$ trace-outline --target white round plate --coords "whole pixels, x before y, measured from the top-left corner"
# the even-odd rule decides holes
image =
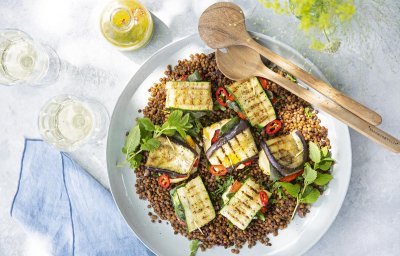
[[[124,156],[121,152],[125,137],[125,133],[135,125],[134,119],[140,115],[138,111],[146,106],[149,95],[148,89],[163,76],[163,72],[168,64],[175,65],[179,59],[188,58],[190,54],[203,52],[208,53],[213,52],[202,41],[198,35],[192,35],[166,46],[157,52],[142,65],[125,88],[117,103],[112,116],[109,130],[107,146],[107,163],[110,186],[116,203],[126,221],[141,241],[157,255],[180,256],[189,256],[189,241],[181,235],[175,235],[171,226],[164,223],[151,223],[148,214],[147,201],[140,200],[135,191],[135,175],[133,170],[127,168],[118,168],[117,163],[123,162]],[[296,217],[285,230],[281,230],[276,238],[271,235],[272,246],[267,247],[259,243],[249,250],[246,245],[241,251],[241,255],[253,256],[276,255],[300,255],[304,253],[316,243],[327,230],[334,220],[341,206],[346,194],[351,174],[351,148],[348,128],[342,123],[320,111],[321,121],[328,129],[332,147],[333,158],[337,160],[333,170],[334,179],[330,183],[328,189],[311,208],[311,212],[304,218]],[[310,62],[293,49],[284,44],[262,34],[253,33],[260,43],[324,80],[326,80],[322,73]],[[215,247],[204,252],[198,252],[202,256],[216,256],[231,255],[230,249],[225,249],[221,247]]]

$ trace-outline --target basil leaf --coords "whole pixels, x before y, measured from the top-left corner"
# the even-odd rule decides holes
[[[300,191],[300,185],[298,184],[293,184],[285,182],[276,182],[285,189],[291,196],[296,198],[298,195]]]
[[[193,240],[190,245],[190,256],[195,256],[199,247],[199,240],[195,239],[197,240]]]
[[[304,179],[305,184],[309,184],[313,183],[317,176],[317,172],[311,167],[309,163],[306,163],[304,167],[304,173],[301,175],[305,178]]]
[[[141,125],[148,131],[154,131],[155,129],[155,127],[151,120],[148,118],[140,118],[136,120],[138,121],[136,122],[138,122],[140,126]]]
[[[195,71],[195,72],[190,75],[189,75],[187,80],[190,82],[198,82],[202,81],[202,78],[198,70]]]
[[[333,178],[334,177],[330,174],[328,174],[318,173],[317,176],[316,180],[313,182],[317,185],[321,186],[325,185],[330,182]]]
[[[140,128],[137,124],[135,127],[131,129],[126,139],[124,149],[125,147],[126,154],[128,154],[129,156],[130,153],[135,151],[138,146],[140,142],[141,135],[140,130]]]
[[[309,144],[309,156],[311,160],[315,163],[319,163],[321,160],[321,152],[317,144],[313,142],[310,141]]]
[[[315,203],[318,199],[320,195],[320,193],[317,189],[313,188],[306,196],[301,198],[300,201],[300,202],[304,203],[309,204]]]
[[[152,139],[144,140],[143,139],[143,144],[141,145],[141,149],[145,151],[152,151],[156,149],[160,146],[160,142],[156,139],[154,138],[150,138]]]

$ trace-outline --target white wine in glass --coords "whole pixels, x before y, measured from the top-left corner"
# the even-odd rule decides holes
[[[105,137],[109,119],[107,111],[101,104],[94,100],[84,99],[68,95],[61,95],[52,99],[44,105],[39,115],[38,122],[39,129],[43,139],[50,144],[63,151],[72,151],[77,149],[84,144],[89,143],[98,143]]]
[[[36,85],[45,85],[53,83],[57,80],[60,70],[61,65],[58,56],[53,49],[47,46],[36,43],[26,34],[23,31],[7,29],[5,30],[0,30],[0,84],[7,85],[23,84]]]

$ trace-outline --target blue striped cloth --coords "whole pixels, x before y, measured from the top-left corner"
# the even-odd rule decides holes
[[[11,207],[11,215],[25,226],[27,230],[41,234],[50,240],[52,244],[52,255],[63,256],[75,255],[79,256],[84,255],[136,255],[141,256],[154,255],[136,237],[127,225],[118,211],[109,191],[72,160],[67,154],[59,152],[40,140],[26,140],[21,163],[20,177],[16,194]]]

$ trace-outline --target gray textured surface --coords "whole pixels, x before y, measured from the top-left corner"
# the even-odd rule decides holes
[[[196,16],[200,7],[199,1],[175,0],[158,1],[154,0],[143,1],[154,14],[156,22],[154,38],[148,48],[132,53],[121,53],[106,43],[99,33],[98,24],[99,14],[106,0],[0,0],[0,28],[19,28],[54,47],[66,65],[60,81],[54,85],[44,88],[18,87],[0,87],[0,237],[0,255],[46,255],[47,244],[36,235],[24,229],[9,216],[10,205],[15,191],[19,173],[21,154],[25,137],[35,138],[39,136],[36,126],[36,117],[41,106],[52,96],[62,93],[90,96],[101,101],[111,112],[120,93],[139,65],[155,51],[164,45],[196,31]],[[380,127],[400,138],[400,34],[399,1],[370,1],[357,1],[358,13],[352,34],[345,38],[339,51],[334,55],[320,53],[309,50],[302,34],[298,32],[296,20],[291,17],[278,17],[254,2],[255,9],[248,22],[250,29],[273,36],[297,49],[321,68],[333,85],[382,114],[384,122]],[[390,153],[356,133],[351,131],[353,150],[353,166],[350,187],[342,209],[333,225],[322,239],[305,255],[400,255],[400,171],[400,156]],[[88,146],[72,154],[76,160],[107,187],[104,144],[99,147]]]

